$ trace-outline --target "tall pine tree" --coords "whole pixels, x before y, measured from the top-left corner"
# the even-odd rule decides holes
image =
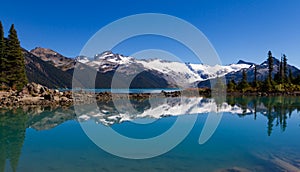
[[[0,85],[3,85],[1,84],[6,82],[5,77],[4,70],[5,70],[4,66],[5,68],[5,53],[4,55],[5,50],[5,46],[4,31],[1,21],[0,22]]]
[[[292,69],[289,69],[288,83],[293,83],[294,79],[292,71]]]
[[[274,79],[277,83],[282,84],[284,79],[283,66],[283,56],[281,56],[281,59],[278,66],[278,71],[274,77]]]
[[[241,82],[239,82],[238,86],[237,86],[239,90],[239,91],[244,92],[248,90],[250,86],[248,83],[247,78],[247,74],[246,70],[243,70],[242,74],[242,78]]]
[[[258,83],[257,76],[258,75],[257,72],[257,65],[255,65],[254,68],[254,76],[253,87],[256,88],[258,87]]]
[[[14,27],[14,24],[12,24],[10,29],[9,32],[6,49],[7,55],[7,60],[5,68],[7,69],[6,76],[9,82],[8,84],[12,87],[19,90],[23,88],[23,86],[27,83],[27,79],[25,71],[25,63],[24,58],[20,44],[17,34],[17,33]]]
[[[268,62],[269,76],[268,77],[270,78],[268,78],[270,81],[271,83],[272,79],[272,74],[274,66],[273,67],[274,63],[273,65],[274,62],[273,57],[271,51],[269,51],[268,54]]]
[[[283,55],[283,80],[286,82],[288,78],[288,72],[287,61],[287,57],[284,53]]]

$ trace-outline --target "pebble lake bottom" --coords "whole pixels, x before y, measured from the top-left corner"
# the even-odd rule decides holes
[[[234,114],[230,112],[225,112],[219,125],[212,137],[203,145],[198,144],[198,139],[208,114],[206,113],[192,114],[198,116],[195,124],[192,130],[183,142],[170,151],[157,157],[141,160],[124,159],[110,154],[106,152],[94,144],[83,131],[76,117],[56,119],[56,123],[51,121],[53,115],[58,111],[48,111],[38,117],[25,114],[19,115],[1,114],[0,133],[0,172],[7,172],[13,171],[24,172],[79,172],[84,171],[88,172],[109,171],[189,171],[219,172],[232,171],[248,172],[246,171],[268,171],[272,172],[289,171],[299,171],[300,167],[300,139],[299,135],[300,127],[300,114],[296,109],[300,109],[300,105],[284,116],[270,119],[264,112],[258,112],[256,114]],[[137,138],[146,138],[161,134],[173,125],[177,117],[175,116],[167,116],[146,125],[139,124],[129,121],[118,123],[108,126],[128,137]],[[92,118],[86,121],[96,125],[104,125],[100,123],[96,124]],[[69,113],[71,112],[62,110],[58,113]],[[61,117],[67,114],[60,114]]]

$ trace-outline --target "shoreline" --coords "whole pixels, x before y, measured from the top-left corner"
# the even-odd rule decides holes
[[[33,83],[29,83],[20,91],[14,91],[10,90],[6,91],[0,91],[0,108],[6,108],[28,106],[37,106],[66,107],[74,105],[80,105],[94,103],[101,101],[110,101],[114,99],[121,99],[142,100],[152,98],[180,97],[182,96],[187,97],[194,97],[201,96],[206,98],[211,97],[211,90],[207,88],[188,89],[180,91],[165,91],[163,90],[159,93],[114,93],[105,91],[105,92],[94,93],[82,90],[80,90],[73,92],[69,90],[67,91],[60,91],[56,89],[50,89],[46,87],[39,84]],[[247,92],[243,93],[239,92],[227,92],[225,96],[234,97],[254,96],[261,97],[284,96],[300,96],[300,91],[296,92],[271,92],[267,93],[263,92]]]
[[[300,96],[300,91],[294,91],[292,92],[244,92],[246,93],[238,92],[227,92],[227,96],[250,96],[265,97],[282,96]]]

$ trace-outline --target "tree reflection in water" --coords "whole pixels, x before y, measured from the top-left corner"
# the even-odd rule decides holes
[[[50,129],[68,120],[76,118],[71,107],[71,109],[54,108],[46,107],[22,107],[24,108],[12,109],[0,109],[0,172],[4,172],[6,167],[5,168],[7,159],[10,164],[12,171],[15,172],[17,168],[23,145],[27,128],[31,127],[37,130],[43,130]]]
[[[6,160],[9,160],[12,171],[14,171],[15,172],[17,167],[22,148],[24,142],[27,125],[28,116],[20,109],[16,110],[10,110],[0,114],[0,120],[0,162],[1,172],[4,172],[6,163]]]
[[[279,96],[277,97],[227,97],[227,102],[232,105],[237,105],[244,109],[246,112],[246,109],[250,109],[254,115],[254,119],[256,119],[257,115],[258,112],[267,117],[268,120],[267,125],[267,134],[270,136],[272,133],[274,125],[275,126],[279,126],[283,132],[285,130],[287,126],[287,121],[288,117],[291,117],[293,111],[295,111],[299,112],[300,110],[300,99],[299,97],[285,96]],[[240,116],[244,116],[247,114],[245,113],[241,114],[238,115]]]

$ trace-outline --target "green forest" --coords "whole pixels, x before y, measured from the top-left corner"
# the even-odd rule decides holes
[[[248,81],[247,76],[246,70],[243,70],[242,79],[237,83],[232,79],[228,81],[227,86],[227,92],[231,93],[235,92],[239,92],[243,93],[248,92],[258,92],[279,93],[300,91],[300,75],[296,76],[298,77],[293,76],[292,71],[288,69],[287,56],[284,54],[282,55],[280,63],[278,66],[278,72],[273,76],[272,74],[274,70],[274,59],[270,50],[268,53],[268,77],[266,77],[266,79],[262,81],[257,79],[257,74],[258,76],[257,69],[257,65],[255,65],[254,70],[254,80],[251,82]]]
[[[11,88],[15,90],[21,90],[27,83],[27,78],[25,70],[25,62],[24,57],[17,34],[17,32],[14,27],[14,24],[12,24],[9,30],[9,33],[7,38],[4,37],[4,30],[1,21],[0,22],[0,85],[2,90],[5,89]]]

